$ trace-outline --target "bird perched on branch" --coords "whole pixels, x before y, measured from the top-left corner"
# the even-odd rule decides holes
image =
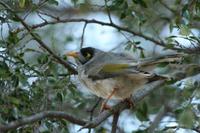
[[[160,76],[150,72],[155,68],[157,64],[165,62],[169,63],[172,62],[180,61],[180,55],[176,54],[174,55],[170,55],[162,56],[154,58],[148,58],[140,60],[136,60],[132,57],[126,54],[122,53],[105,52],[91,47],[87,47],[82,49],[78,52],[71,52],[67,53],[67,56],[71,56],[75,58],[78,66],[78,77],[83,84],[94,94],[107,100],[102,104],[102,108],[106,107],[106,102],[110,99],[119,99],[121,100],[129,98],[135,91],[139,89],[144,85],[153,81],[164,79],[167,77]]]

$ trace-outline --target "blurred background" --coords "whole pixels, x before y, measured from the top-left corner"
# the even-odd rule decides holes
[[[152,132],[181,133],[193,133],[200,132],[199,113],[200,109],[199,96],[199,73],[200,69],[199,65],[200,41],[200,0],[2,0],[0,3],[0,108],[0,123],[3,125],[22,118],[47,110],[66,112],[79,118],[89,120],[99,115],[100,103],[91,114],[91,108],[95,105],[99,98],[90,93],[85,87],[81,85],[73,71],[67,66],[63,64],[63,60],[73,68],[76,68],[75,60],[69,59],[64,55],[69,51],[74,50],[78,51],[80,48],[91,46],[105,51],[120,52],[126,52],[138,59],[142,59],[148,57],[154,57],[161,55],[179,53],[185,54],[183,61],[178,64],[160,64],[156,69],[156,73],[168,75],[175,79],[158,88],[138,104],[135,108],[121,112],[118,123],[117,132],[122,133],[145,133],[148,131]],[[42,119],[42,120],[10,130],[9,133],[25,133],[29,132],[40,133],[76,133],[81,127],[66,120],[48,119]],[[78,132],[83,133],[91,132],[94,133],[104,133],[111,132],[112,124],[112,117],[109,118],[93,129],[84,129]],[[120,101],[111,101],[111,104],[115,104]]]

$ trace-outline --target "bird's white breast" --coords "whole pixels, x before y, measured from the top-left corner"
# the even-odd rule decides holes
[[[113,89],[116,89],[114,95],[110,98],[113,99],[124,99],[130,97],[130,96],[134,90],[138,88],[139,86],[143,84],[143,82],[137,81],[135,82],[131,80],[126,77],[121,77],[111,78],[99,80],[93,80],[87,77],[89,76],[85,75],[84,71],[79,71],[79,75],[78,73],[79,79],[93,94],[94,94],[98,96],[106,99],[112,93]],[[137,88],[133,87],[136,86],[137,86]]]

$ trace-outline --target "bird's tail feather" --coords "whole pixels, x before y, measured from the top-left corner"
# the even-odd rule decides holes
[[[181,54],[174,54],[172,55],[165,55],[153,58],[147,58],[140,61],[140,63],[138,63],[140,69],[144,71],[153,71],[151,70],[155,69],[156,66],[161,63],[173,63],[180,62],[182,59],[183,55]]]
[[[166,77],[154,74],[154,75],[148,78],[148,82],[146,83],[150,83],[158,80],[167,80],[169,78],[167,77]]]

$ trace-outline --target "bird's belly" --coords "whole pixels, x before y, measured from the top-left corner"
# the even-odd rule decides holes
[[[88,78],[84,77],[86,78],[81,79],[81,80],[92,93],[100,97],[107,99],[111,93],[115,90],[114,94],[112,95],[111,99],[124,99],[130,97],[133,92],[135,88],[134,86],[134,82],[132,81],[127,80],[127,78],[112,78],[100,80],[92,80]]]

